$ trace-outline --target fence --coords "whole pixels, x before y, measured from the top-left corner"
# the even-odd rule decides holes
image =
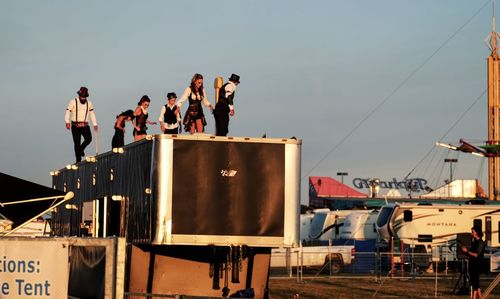
[[[273,250],[271,257],[271,277],[294,277],[301,282],[304,276],[331,276],[336,275],[351,276],[355,275],[360,277],[373,276],[375,280],[387,277],[428,277],[437,274],[443,276],[458,277],[467,270],[468,260],[457,258],[455,251],[451,248],[429,248],[429,253],[425,249],[407,247],[402,250],[390,251],[384,251],[380,248],[368,251],[361,251],[357,249],[350,258],[343,254],[343,259],[340,263],[338,259],[328,258],[333,254],[338,253],[338,246],[322,246],[321,250],[312,250],[306,247],[302,247],[285,250]],[[489,254],[485,254],[483,268],[485,273],[489,273]]]

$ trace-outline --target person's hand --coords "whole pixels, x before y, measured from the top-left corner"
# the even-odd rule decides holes
[[[214,106],[210,105],[209,108],[212,113],[213,113],[214,108],[212,107]]]
[[[235,112],[234,113],[234,108],[232,111],[231,109],[229,115],[232,116],[234,116]]]
[[[94,125],[94,131],[98,132],[96,131],[98,131],[98,126],[96,125]]]
[[[69,130],[71,126],[70,123],[66,123],[66,129],[68,129]]]

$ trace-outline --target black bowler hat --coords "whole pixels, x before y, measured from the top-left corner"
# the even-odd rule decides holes
[[[229,81],[234,81],[232,82],[240,83],[240,76],[235,74],[232,74],[229,79]]]
[[[88,89],[85,87],[81,87],[79,91],[77,93],[80,97],[84,97],[85,98],[89,96]]]
[[[176,94],[173,92],[171,92],[167,94],[167,99],[176,98],[177,98]]]

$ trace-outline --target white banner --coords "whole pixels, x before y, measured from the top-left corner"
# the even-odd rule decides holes
[[[68,298],[68,241],[54,241],[22,240],[17,239],[13,240],[4,239],[0,239],[0,298],[4,299],[23,298]]]

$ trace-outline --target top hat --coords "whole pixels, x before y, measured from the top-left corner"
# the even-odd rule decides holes
[[[176,98],[178,97],[176,96],[175,92],[171,92],[167,94],[167,99]]]
[[[85,98],[89,96],[88,89],[85,87],[81,87],[77,93],[80,97],[84,97]]]
[[[232,82],[240,83],[240,76],[235,74],[232,74],[229,79],[229,81],[234,81]]]

